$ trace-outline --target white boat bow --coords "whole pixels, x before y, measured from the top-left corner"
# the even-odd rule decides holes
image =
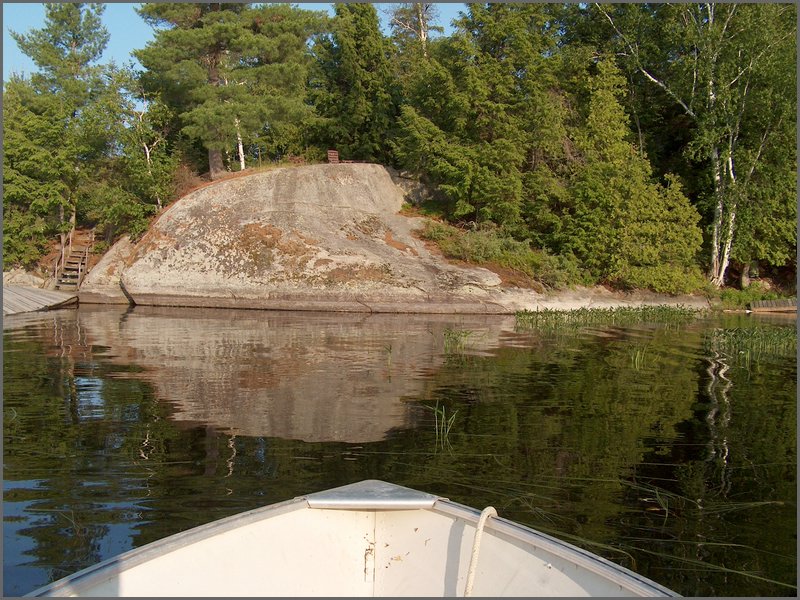
[[[377,480],[367,480],[242,513],[189,530],[119,555],[32,592],[28,596],[192,596],[240,597],[255,596],[411,596],[444,597],[470,595],[489,597],[512,596],[543,597],[566,596],[678,596],[675,592],[601,557],[520,524],[492,515],[493,509],[482,512],[437,496]]]

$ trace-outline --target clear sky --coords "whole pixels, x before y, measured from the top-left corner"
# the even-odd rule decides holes
[[[114,60],[119,66],[135,59],[131,55],[132,50],[144,47],[153,37],[152,29],[135,13],[134,9],[140,3],[107,3],[103,18],[103,22],[110,35],[110,39],[101,61],[105,63]],[[11,73],[15,73],[28,75],[37,69],[31,60],[20,52],[16,44],[9,34],[10,30],[19,33],[26,33],[31,29],[39,29],[43,27],[45,13],[43,3],[16,3],[2,2],[3,28],[3,80],[7,81]],[[451,31],[450,23],[465,6],[460,3],[443,3],[438,6],[439,10],[439,24],[444,27],[447,34]],[[302,8],[317,10],[326,10],[332,14],[332,4],[301,3]],[[385,11],[391,4],[376,4],[379,14],[385,23]]]

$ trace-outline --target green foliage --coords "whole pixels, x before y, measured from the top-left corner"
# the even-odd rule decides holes
[[[4,86],[3,103],[4,142],[3,164],[3,259],[5,268],[16,266],[32,267],[45,251],[48,240],[59,231],[59,209],[63,201],[63,185],[60,180],[58,164],[50,152],[56,140],[45,110],[31,110],[37,96],[29,81],[15,78]]]
[[[14,78],[4,86],[4,214],[4,256],[7,263],[30,266],[42,256],[48,244],[57,234],[68,231],[79,209],[80,199],[96,177],[96,170],[111,158],[115,151],[120,111],[115,99],[115,91],[105,76],[109,71],[93,64],[100,56],[108,40],[108,34],[99,21],[103,5],[63,4],[46,4],[44,28],[24,34],[11,33],[21,50],[35,62],[39,70],[28,79]]]
[[[743,310],[749,307],[751,303],[764,300],[776,300],[784,297],[776,291],[764,289],[758,282],[754,282],[752,285],[744,289],[724,288],[718,292],[721,303],[721,308],[726,309]]]
[[[649,108],[648,122],[655,123],[654,134],[680,141],[669,145],[673,160],[683,157],[682,171],[691,171],[696,200],[708,232],[708,265],[711,282],[717,287],[724,285],[731,258],[743,262],[786,255],[787,246],[796,245],[796,233],[792,233],[793,209],[786,205],[788,195],[795,204],[794,184],[782,173],[796,173],[796,37],[797,13],[794,4],[706,4],[664,4],[594,6],[598,19],[605,20],[610,43],[627,68],[634,92],[656,99],[649,107],[637,101],[631,105]],[[767,225],[759,230],[762,219]]]
[[[519,241],[493,230],[464,231],[452,226],[433,221],[427,221],[420,233],[423,239],[435,242],[446,257],[461,260],[475,264],[493,264],[516,271],[546,286],[554,288],[563,288],[581,279],[575,264],[562,257],[550,255],[543,251],[532,249],[528,243]]]
[[[595,278],[623,287],[649,288],[659,292],[678,293],[693,291],[701,285],[702,279],[696,265],[696,256],[702,244],[702,236],[698,225],[699,215],[682,193],[678,181],[670,176],[666,188],[651,181],[650,166],[628,140],[627,118],[618,100],[624,82],[612,60],[600,60],[597,64],[597,72],[589,83],[589,107],[584,126],[575,133],[577,147],[584,161],[576,167],[571,183],[570,211],[562,220],[558,239],[560,251],[574,254]]]
[[[542,27],[547,9],[540,6],[499,4],[487,5],[473,4],[459,22],[454,36],[432,48],[431,57],[422,61],[408,79],[409,104],[401,109],[397,135],[392,144],[395,155],[403,167],[418,169],[430,183],[437,186],[451,204],[452,216],[481,222],[490,221],[507,226],[518,224],[522,216],[525,158],[551,142],[553,137],[544,133],[543,120],[554,116],[552,97],[547,91],[549,67],[541,55],[553,47],[553,34]]]
[[[335,15],[330,24],[330,35],[316,37],[313,48],[315,62],[310,91],[311,98],[323,120],[317,124],[313,136],[316,142],[339,151],[342,158],[369,161],[390,162],[385,141],[396,116],[397,90],[392,78],[390,62],[391,46],[381,33],[376,7],[371,4],[348,4],[336,3]]]
[[[143,202],[133,193],[122,186],[114,183],[112,177],[97,182],[86,189],[81,200],[81,215],[85,220],[97,223],[98,236],[111,240],[122,233],[128,233],[132,239],[137,239],[147,230],[151,217],[155,214],[157,209],[156,205]]]
[[[334,18],[286,4],[145,3],[136,10],[156,30],[154,40],[135,52],[143,72],[97,65],[109,36],[101,24],[102,4],[46,4],[45,27],[12,37],[40,70],[27,79],[13,78],[4,85],[4,259],[8,264],[33,265],[56,234],[68,229],[76,215],[80,225],[95,226],[108,243],[123,232],[138,233],[176,194],[177,169],[213,174],[299,157],[313,162],[324,160],[327,148],[338,148],[343,159],[376,161],[405,168],[433,190],[427,209],[474,229],[458,235],[440,234],[447,253],[465,260],[494,262],[558,287],[579,281],[681,294],[701,287],[700,267],[709,268],[715,285],[721,284],[728,263],[794,267],[796,251],[796,9],[789,5],[565,5],[496,3],[467,5],[450,36],[436,36],[436,5],[410,2],[390,9],[390,37],[383,36],[374,4],[336,4]]]
[[[135,54],[145,68],[141,80],[145,91],[156,95],[177,115],[183,135],[207,149],[212,178],[223,168],[221,153],[238,154],[239,140],[248,150],[239,161],[263,154],[276,157],[298,149],[298,140],[293,139],[301,123],[311,118],[312,110],[304,101],[308,62],[306,43],[321,27],[322,15],[287,5],[213,4],[144,4],[137,12],[149,23],[158,28],[154,40]]]

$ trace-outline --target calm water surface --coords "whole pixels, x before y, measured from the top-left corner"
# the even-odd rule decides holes
[[[513,317],[346,315],[217,310],[83,307],[78,309],[15,316],[4,319],[3,405],[4,463],[4,596],[19,595],[118,553],[231,514],[362,479],[377,478],[448,497],[474,507],[495,506],[500,514],[594,551],[688,596],[791,596],[796,595],[796,333],[791,348],[769,341],[796,327],[794,318],[713,317],[684,323],[602,326],[555,332],[516,330]],[[720,345],[725,336],[738,330],[758,331],[763,342],[743,349]]]

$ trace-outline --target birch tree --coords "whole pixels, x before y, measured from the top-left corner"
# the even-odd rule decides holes
[[[759,210],[755,182],[759,175],[769,168],[767,158],[778,146],[796,164],[795,144],[787,145],[785,131],[796,113],[796,87],[791,78],[775,76],[785,65],[796,66],[796,8],[787,4],[706,4],[644,5],[629,7],[595,4],[596,9],[613,29],[620,51],[632,69],[652,85],[656,86],[690,118],[694,129],[692,141],[685,150],[689,158],[707,164],[710,193],[707,214],[710,230],[709,279],[717,287],[724,285],[744,214],[752,224]]]
[[[391,8],[389,14],[389,22],[395,42],[407,47],[411,43],[418,44],[421,54],[426,60],[429,56],[428,45],[431,32],[442,32],[443,28],[433,24],[438,17],[438,10],[435,4],[427,3],[403,3]]]

